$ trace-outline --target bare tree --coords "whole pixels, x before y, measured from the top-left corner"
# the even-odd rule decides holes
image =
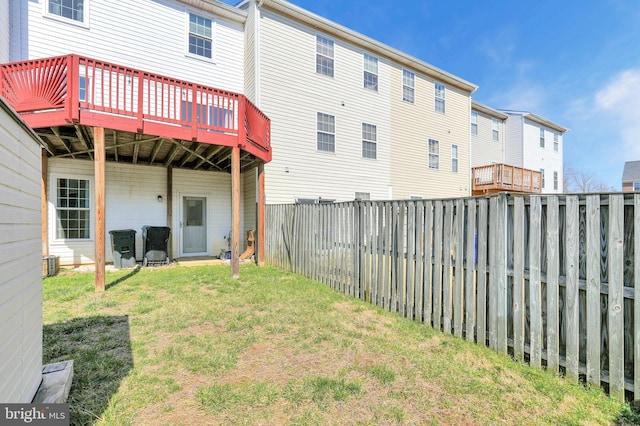
[[[605,192],[610,192],[615,191],[615,188],[609,186],[599,179],[594,173],[582,169],[566,168],[564,170],[564,193],[582,193]]]

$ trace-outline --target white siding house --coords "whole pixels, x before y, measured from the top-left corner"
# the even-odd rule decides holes
[[[13,110],[0,97],[0,361],[0,400],[4,403],[30,403],[41,382],[42,360],[42,291],[41,274],[42,254],[41,231],[41,145],[36,135],[24,124]]]
[[[253,74],[250,61],[245,65],[245,11],[216,1],[182,0],[140,0],[128,2],[117,0],[86,0],[75,3],[77,9],[60,11],[50,0],[5,0],[0,3],[2,8],[11,9],[10,55],[0,62],[28,60],[73,54],[177,79],[242,94],[246,86],[251,90]],[[136,229],[136,259],[142,260],[142,225],[168,226],[173,230],[169,250],[172,257],[215,256],[228,249],[231,229],[231,180],[228,150],[187,140],[174,140],[156,137],[147,150],[122,151],[106,163],[105,261],[113,261],[109,230]],[[80,159],[61,150],[49,159],[47,180],[48,220],[46,224],[50,255],[59,256],[61,265],[94,264],[96,252],[94,162],[89,158]],[[69,237],[66,227],[59,218],[60,201],[57,197],[61,185],[82,185],[87,220],[80,236]],[[256,172],[248,167],[241,175],[241,199],[241,217],[248,221],[247,229],[255,228]],[[107,145],[136,143],[133,138],[153,140],[149,135],[122,134],[106,129]],[[99,96],[100,84],[96,84],[91,94],[85,79],[99,79],[81,68],[81,100]],[[183,88],[181,111],[173,119],[192,115],[190,96]],[[90,149],[92,129],[76,126],[75,133]],[[59,144],[73,135],[58,136],[60,129],[53,128],[54,134],[43,135],[46,141]],[[203,219],[202,224],[187,230],[187,216],[197,206],[197,220]],[[243,126],[236,110],[225,110],[224,120]],[[217,120],[211,106],[205,113],[198,102],[197,116],[209,114],[209,121]],[[114,87],[121,82],[128,87],[136,87],[130,78],[112,79]],[[241,220],[240,251],[246,247],[245,226]],[[210,171],[190,164],[199,163],[211,164]],[[163,151],[166,155],[163,161],[154,161]],[[158,98],[168,91],[165,86],[164,92],[156,91]],[[249,78],[245,79],[245,66],[249,69]],[[8,30],[9,26],[0,25],[0,31]],[[129,94],[134,89],[121,89]],[[164,100],[165,110],[170,101]],[[107,147],[108,156],[114,152]],[[150,101],[145,97],[145,108]],[[248,181],[244,172],[251,175]]]
[[[563,189],[563,135],[569,130],[564,127],[541,117],[528,112],[505,110],[500,110],[509,116],[506,125],[507,138],[505,144],[505,159],[508,164],[523,168],[542,172],[542,193],[561,193]]]
[[[242,93],[244,89],[244,28],[245,12],[222,3],[191,0],[142,0],[130,1],[108,0],[86,0],[82,2],[85,9],[71,17],[59,16],[50,0],[8,0],[12,7],[11,61],[57,56],[72,53],[198,83]],[[194,54],[189,50],[190,20],[204,19],[205,34],[211,43],[211,54]]]

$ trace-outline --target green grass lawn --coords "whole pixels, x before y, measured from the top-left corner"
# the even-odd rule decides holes
[[[107,292],[93,292],[93,274],[65,274],[44,280],[44,363],[75,359],[75,377],[69,400],[73,424],[185,424],[480,424],[604,424],[636,420],[628,405],[621,405],[597,390],[573,385],[549,373],[539,371],[488,350],[335,293],[322,284],[272,268],[260,268],[250,265],[242,267],[240,280],[231,280],[228,266],[165,267],[107,273]]]

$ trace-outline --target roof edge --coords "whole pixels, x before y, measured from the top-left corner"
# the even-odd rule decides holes
[[[482,112],[486,114],[500,119],[505,120],[508,118],[508,115],[498,110],[477,102],[476,101],[472,101],[472,110],[476,110]]]
[[[40,145],[49,152],[51,153],[47,145],[37,134],[31,127],[29,127],[19,114],[14,110],[12,106],[8,103],[4,97],[0,96],[0,110],[4,111],[24,130],[32,137],[34,141]]]
[[[187,5],[216,15],[237,23],[244,24],[247,17],[247,13],[235,6],[233,6],[214,0],[178,0]]]
[[[322,17],[284,0],[261,0],[262,7],[280,14],[301,23],[311,20],[314,22],[313,28],[342,39],[371,52],[376,53],[402,65],[412,68],[428,76],[470,93],[474,93],[478,88],[478,86],[432,65],[355,31]]]
[[[505,113],[509,115],[520,115],[530,120],[562,133],[567,133],[570,129],[569,129],[542,117],[534,114],[530,112],[500,109],[500,111]]]

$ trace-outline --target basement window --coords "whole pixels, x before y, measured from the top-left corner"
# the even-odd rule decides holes
[[[86,179],[64,178],[56,178],[56,239],[90,239],[90,234],[91,211],[90,204],[90,181]]]

